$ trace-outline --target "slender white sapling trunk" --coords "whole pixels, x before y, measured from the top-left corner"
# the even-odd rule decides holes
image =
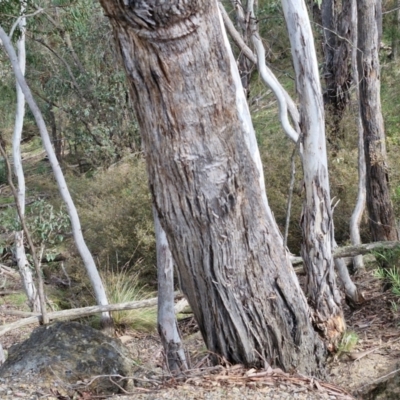
[[[35,101],[22,73],[18,63],[18,59],[9,37],[7,35],[0,25],[0,38],[11,62],[14,73],[35,119],[41,135],[42,141],[46,151],[61,195],[66,205],[70,219],[74,238],[77,248],[82,258],[96,298],[98,305],[107,305],[108,303],[105,289],[93,258],[84,240],[78,214],[69,191],[62,171],[52,146],[49,134],[41,112]],[[112,322],[110,315],[107,311],[102,314],[102,324],[104,327],[109,326]]]
[[[158,330],[163,346],[168,369],[172,372],[178,372],[187,369],[186,359],[182,343],[177,324],[174,307],[174,303],[173,260],[165,233],[161,226],[157,213],[153,208],[156,239],[157,263],[158,291]]]
[[[25,214],[25,182],[22,164],[20,144],[22,135],[24,117],[25,113],[25,99],[20,86],[16,81],[16,94],[17,98],[15,122],[13,137],[12,148],[14,167],[14,172],[17,178],[18,186],[18,200],[22,216]],[[32,272],[26,254],[24,244],[24,232],[21,230],[14,233],[15,239],[15,254],[19,271],[28,300],[31,311],[37,312],[41,311],[40,303]],[[18,62],[22,74],[25,74],[26,59],[25,42],[26,18],[23,16],[25,12],[25,5],[22,1],[21,6],[21,17],[18,25],[20,32],[20,36],[17,42]]]

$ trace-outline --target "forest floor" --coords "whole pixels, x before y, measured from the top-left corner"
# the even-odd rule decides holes
[[[130,350],[132,357],[142,368],[142,378],[147,383],[142,387],[132,386],[129,390],[118,395],[110,396],[95,395],[86,390],[84,386],[70,391],[62,388],[48,387],[45,382],[31,382],[16,378],[12,381],[0,380],[0,399],[105,399],[110,398],[118,400],[139,399],[153,400],[158,399],[315,399],[387,398],[367,395],[386,376],[399,368],[400,352],[400,332],[399,327],[400,317],[395,305],[399,299],[389,291],[382,292],[382,281],[375,277],[373,271],[369,270],[364,274],[355,278],[358,286],[363,292],[366,300],[361,308],[353,310],[344,304],[348,331],[356,332],[358,340],[354,347],[345,346],[341,352],[329,360],[327,367],[327,376],[324,381],[297,375],[286,374],[279,370],[260,371],[246,370],[240,366],[226,366],[212,367],[209,363],[209,358],[203,342],[193,319],[189,318],[180,323],[185,345],[191,366],[191,371],[183,377],[170,379],[162,368],[162,350],[160,340],[156,334],[141,333],[129,329],[119,333],[120,339]],[[7,312],[20,308],[12,300],[12,294],[0,293],[0,317],[3,324],[18,320],[19,316],[11,315]],[[10,332],[1,337],[2,346],[6,350],[12,345],[26,339],[35,326],[28,326]],[[9,279],[8,291],[16,292],[23,291],[17,277],[10,287],[10,278],[0,268],[1,279]]]
[[[132,359],[142,367],[142,382],[147,382],[141,387],[131,387],[127,392],[112,396],[93,395],[83,386],[72,389],[49,387],[45,382],[37,381],[31,382],[16,378],[12,381],[0,380],[0,399],[53,399],[64,400],[77,399],[103,399],[110,398],[118,400],[139,399],[151,400],[160,399],[222,399],[226,400],[257,399],[348,399],[355,398],[364,399],[386,398],[368,395],[385,377],[393,375],[400,369],[400,311],[399,297],[394,295],[390,289],[383,292],[382,281],[373,274],[375,266],[371,266],[365,273],[354,277],[355,282],[364,295],[366,301],[359,309],[352,309],[343,301],[348,333],[353,331],[358,339],[353,347],[349,345],[341,345],[341,351],[328,360],[325,381],[297,375],[288,375],[279,370],[247,370],[238,365],[211,366],[208,353],[192,317],[180,322],[180,326],[191,369],[185,376],[170,379],[163,368],[162,347],[157,333],[145,333],[127,329],[117,334],[131,352]],[[18,320],[22,316],[10,315],[10,310],[26,310],[26,306],[19,275],[0,267],[0,324],[6,324]],[[5,351],[11,346],[28,338],[35,326],[33,325],[11,331],[0,337],[0,341]],[[43,152],[25,157],[37,169],[39,164],[35,158],[39,159],[43,158]],[[13,202],[10,192],[4,189],[1,197],[9,202]],[[54,284],[48,281],[47,290],[56,289],[49,287]]]

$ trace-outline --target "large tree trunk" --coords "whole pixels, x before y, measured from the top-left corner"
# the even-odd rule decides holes
[[[343,0],[341,6],[341,11],[339,12],[338,0],[323,0],[321,6],[321,18],[324,31],[324,53],[325,57],[324,72],[324,76],[326,84],[326,90],[324,94],[324,99],[330,113],[331,119],[333,136],[331,139],[333,145],[337,145],[337,139],[342,136],[340,125],[346,107],[350,99],[351,73],[351,36],[352,32],[351,15],[351,0]]]
[[[324,52],[325,58],[324,75],[327,87],[326,89],[325,98],[328,104],[332,104],[338,116],[341,116],[350,98],[349,94],[349,90],[351,82],[351,64],[350,60],[351,54],[352,17],[351,0],[342,0],[341,9],[339,13],[339,6],[337,0],[323,0],[321,6],[321,18],[324,31]]]
[[[282,243],[282,238],[264,202],[259,180],[259,173],[244,139],[245,132],[238,115],[235,94],[236,88],[232,79],[230,61],[222,35],[216,3],[212,0],[162,3],[156,0],[132,4],[128,6],[108,0],[101,0],[102,4],[111,20],[129,79],[146,155],[150,186],[155,206],[179,272],[182,289],[189,301],[209,350],[231,362],[260,366],[266,363],[282,366],[286,371],[292,368],[308,373],[317,373],[323,359],[323,347],[310,322],[309,310]]]
[[[358,67],[360,78],[360,93],[361,115],[364,132],[364,145],[366,169],[367,206],[369,214],[370,230],[373,241],[397,240],[398,236],[396,228],[395,217],[390,197],[388,170],[384,126],[381,109],[380,88],[379,41],[379,22],[376,18],[380,9],[380,2],[375,0],[358,0]]]
[[[314,311],[314,322],[333,350],[345,327],[345,323],[340,303],[341,299],[336,283],[332,250],[334,240],[325,138],[324,115],[324,109],[315,50],[309,18],[304,0],[282,0],[283,9],[291,43],[292,54],[296,76],[296,80],[300,103],[300,125],[302,130],[303,162],[304,180],[306,196],[303,208],[301,222],[303,234],[302,256],[304,260],[307,274],[307,287],[310,303]]]

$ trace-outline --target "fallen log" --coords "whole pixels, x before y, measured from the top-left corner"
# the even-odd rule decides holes
[[[130,310],[151,307],[156,306],[159,298],[152,298],[146,300],[99,306],[92,306],[86,307],[52,312],[48,312],[47,315],[49,322],[62,319],[74,319],[90,315],[104,312]],[[10,331],[24,326],[41,322],[41,314],[35,314],[29,317],[24,318],[9,324],[4,325],[0,325],[0,336],[1,336]],[[174,292],[175,297],[180,294],[180,292]]]
[[[40,314],[33,312],[17,310],[9,309],[8,309],[1,310],[1,312],[6,315],[11,315],[23,317],[29,317],[33,316],[35,317],[39,315],[41,315]]]
[[[19,272],[9,267],[2,264],[0,264],[0,274],[4,274],[16,279],[20,277]]]
[[[400,241],[384,241],[380,242],[376,242],[364,244],[346,246],[342,247],[338,247],[333,250],[333,258],[345,258],[346,264],[350,264],[352,258],[358,255],[365,255],[375,251],[384,250],[390,250],[395,249],[400,246]],[[302,257],[295,256],[291,256],[290,259],[291,262],[294,267],[296,273],[300,273],[304,270],[302,266],[297,267],[297,265],[304,263]]]
[[[370,253],[374,251],[385,250],[389,250],[394,249],[400,247],[400,241],[383,241],[379,242],[376,242],[364,244],[357,245],[353,245],[335,248],[333,252],[333,257],[335,258],[354,257],[358,255],[362,255]]]
[[[101,306],[93,306],[67,310],[52,312],[48,313],[49,322],[61,319],[73,319],[104,312],[111,311],[116,311],[129,310],[150,307],[157,305],[158,298],[152,298],[146,300]],[[353,257],[357,255],[362,255],[370,253],[374,251],[393,249],[400,247],[400,241],[377,242],[365,244],[348,246],[337,248],[333,251],[333,257],[338,258]],[[31,316],[6,325],[0,325],[0,336],[10,331],[24,326],[41,322],[41,314],[35,314]],[[291,257],[292,264],[295,265],[302,263],[302,257]],[[294,268],[297,273],[302,273],[304,270],[302,266]],[[181,292],[174,292],[175,298]]]
[[[21,291],[13,290],[7,290],[3,291],[0,291],[0,296],[4,296],[14,294],[21,293]]]

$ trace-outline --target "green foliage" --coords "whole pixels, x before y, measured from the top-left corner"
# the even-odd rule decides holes
[[[4,159],[1,158],[0,161],[0,185],[7,184],[8,180],[7,175],[7,170],[6,165]]]
[[[145,291],[145,287],[141,286],[138,273],[131,274],[125,269],[115,270],[109,269],[101,275],[103,280],[106,284],[106,290],[108,299],[111,304],[123,303],[128,302],[144,300],[150,297],[149,293]],[[116,311],[112,312],[113,320],[117,327],[127,328],[128,327],[140,331],[154,331],[156,328],[157,312],[155,308],[150,308],[122,311]]]
[[[14,306],[21,310],[28,311],[30,311],[28,305],[27,297],[25,293],[21,292],[22,293],[16,293],[10,294],[6,296],[1,296],[0,299],[0,304],[3,304],[10,303]]]
[[[392,291],[396,296],[400,296],[400,247],[397,247],[393,249],[386,249],[378,250],[373,253],[377,261],[378,265],[378,269],[374,273],[376,277],[386,282],[390,286]]]
[[[1,213],[0,214],[0,225],[2,228],[3,232],[21,230],[21,224],[20,226],[18,215],[15,207],[6,207],[8,208],[3,209]]]
[[[137,125],[134,118],[123,71],[119,65],[117,53],[113,43],[111,29],[98,2],[88,0],[60,1],[55,4],[47,0],[42,0],[38,5],[46,10],[27,19],[27,78],[46,120],[54,142],[59,145],[60,156],[65,155],[72,164],[79,163],[82,172],[99,166],[107,167],[128,153],[138,150],[140,142]],[[14,108],[9,106],[15,102],[15,82],[9,67],[9,60],[0,52],[0,111],[7,122],[6,127],[12,128]],[[17,8],[10,13],[10,28],[19,14],[20,4],[17,0],[9,0],[4,3]],[[36,10],[28,6],[27,14]],[[27,108],[27,119],[33,118]],[[5,6],[0,6],[0,15]]]
[[[18,0],[2,0],[0,3],[0,15],[1,25],[3,29],[7,32],[11,30],[13,25],[21,14],[21,2]],[[12,37],[18,39],[20,32],[17,26]],[[29,3],[32,1],[26,1],[26,7],[29,7]]]
[[[398,267],[386,268],[379,267],[375,272],[375,276],[384,281],[388,282],[391,287],[392,292],[397,296],[400,296],[400,275]]]
[[[70,230],[70,222],[69,217],[64,207],[62,207],[58,210],[54,210],[54,206],[42,199],[36,202],[31,206],[28,215],[27,213],[28,221],[27,225],[36,243],[44,244],[47,246],[53,246],[63,241],[68,230]]]
[[[399,266],[400,254],[400,246],[392,249],[379,249],[373,252],[377,262],[380,269],[385,269]]]
[[[53,261],[57,253],[53,248],[62,242],[70,229],[70,220],[63,206],[57,210],[49,203],[42,199],[27,208],[25,218],[26,223],[32,239],[36,245],[46,248],[44,256],[49,262]],[[12,232],[22,230],[18,215],[15,207],[6,207],[0,214],[0,223],[1,231],[6,232]],[[4,241],[0,240],[0,257],[6,251],[10,252],[9,246]],[[28,260],[32,261],[30,254],[27,254]]]
[[[343,353],[347,353],[352,351],[355,347],[357,344],[359,340],[358,334],[356,332],[352,331],[346,331],[343,335],[338,346],[337,356],[338,356]]]

